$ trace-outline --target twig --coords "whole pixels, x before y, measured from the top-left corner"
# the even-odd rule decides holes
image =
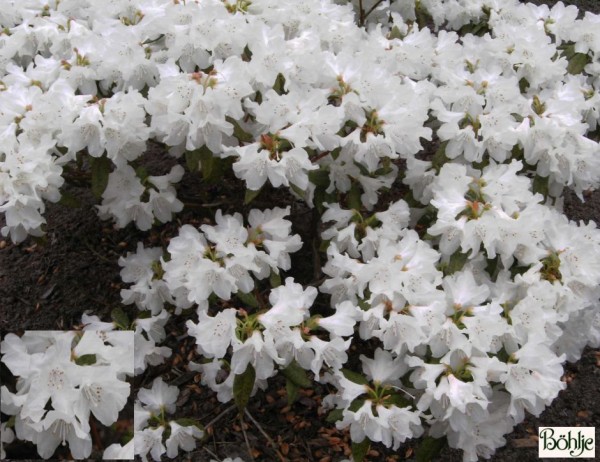
[[[378,0],[366,13],[364,16],[364,20],[381,4],[385,0]]]
[[[306,449],[307,449],[307,453],[310,461],[313,462],[314,462],[314,459],[312,454],[312,450],[307,440],[303,438],[303,442]]]
[[[87,240],[84,240],[82,241],[85,247],[96,256],[102,260],[109,263],[114,264],[114,261],[107,258],[96,251],[92,248],[91,244],[86,241]]]
[[[211,427],[212,426],[221,419],[221,418],[234,409],[238,407],[235,403],[227,408],[214,418],[207,424],[206,423],[205,428]]]
[[[92,437],[94,441],[96,448],[100,451],[104,450],[103,449],[102,441],[99,434],[96,424],[94,419],[90,419],[90,426]]]
[[[266,433],[260,424],[250,413],[246,408],[244,412],[249,418],[253,423],[262,435],[266,438],[269,443],[273,448],[282,462],[284,462],[287,460],[279,451],[275,443],[271,437]]]
[[[365,10],[364,12],[363,4],[362,0],[359,0],[359,27],[363,27],[364,26],[365,14],[364,16]]]
[[[181,374],[168,384],[174,386],[178,386],[183,384],[194,378],[198,373],[199,372],[193,371],[189,371],[191,372],[186,372]]]
[[[247,448],[249,454],[252,460],[255,460],[254,455],[253,457],[252,449],[250,446],[248,438],[245,430],[244,427],[243,415],[240,415],[240,424],[241,428]]]
[[[321,153],[310,159],[313,164],[322,158],[325,157],[331,153],[330,151],[325,151]]]
[[[218,460],[219,458],[219,456],[214,452],[209,449],[205,446],[202,448],[207,452],[213,457]]]

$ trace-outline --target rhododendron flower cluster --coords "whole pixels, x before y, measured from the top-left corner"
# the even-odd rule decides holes
[[[600,184],[600,18],[559,2],[551,8],[507,0],[330,1],[256,0],[221,1],[119,0],[100,6],[93,2],[28,0],[9,5],[0,14],[0,207],[6,223],[0,232],[17,243],[44,233],[46,203],[64,200],[62,186],[70,177],[87,178],[98,201],[98,217],[145,231],[171,220],[186,207],[178,195],[185,174],[215,188],[224,180],[244,189],[244,207],[225,201],[223,210],[206,203],[199,220],[182,223],[164,247],[139,245],[121,258],[122,303],[140,311],[132,321],[119,307],[107,323],[91,312],[84,315],[82,343],[96,331],[135,330],[134,374],[138,375],[171,357],[165,327],[177,315],[195,342],[197,360],[186,365],[223,402],[234,400],[240,409],[278,373],[285,377],[290,403],[299,389],[320,381],[332,392],[322,400],[332,426],[350,431],[356,461],[372,441],[397,450],[407,439],[425,436],[444,439],[469,461],[491,456],[526,412],[539,415],[565,386],[561,379],[564,362],[577,360],[586,345],[600,346],[600,233],[594,223],[573,223],[563,213],[563,194],[570,189],[581,199]],[[59,425],[74,454],[86,454],[90,443],[84,416],[92,412],[102,422],[111,420],[81,398],[74,414],[64,411],[69,399],[53,389],[58,380],[27,382],[30,373],[55,366],[28,351],[27,340],[9,336],[3,343],[4,360],[22,380],[18,394],[3,393],[3,405],[17,418],[16,437],[35,441],[43,457],[59,440],[40,437]],[[136,406],[135,454],[156,460],[194,449],[203,431],[200,424],[166,419],[174,411],[178,390],[157,378],[150,389],[141,389]],[[167,173],[149,175],[144,154],[149,141],[160,144],[173,165]],[[292,254],[312,255],[315,278],[303,279],[292,263]],[[287,203],[251,208],[248,204],[280,187]],[[310,242],[304,242],[293,227],[304,219],[297,212],[312,212]],[[110,457],[133,452],[130,444],[106,449]],[[47,350],[66,349],[68,336]],[[80,374],[68,387],[93,378]],[[53,411],[45,412],[43,398],[52,400]],[[75,365],[65,361],[64,381]],[[23,401],[32,387],[38,398]],[[8,427],[2,442],[13,438]]]
[[[141,459],[146,462],[148,453],[156,460],[160,460],[165,451],[168,457],[173,458],[177,455],[180,448],[186,451],[192,451],[196,446],[196,440],[203,437],[204,432],[194,420],[190,419],[167,420],[166,415],[175,412],[177,399],[179,392],[178,387],[166,385],[161,378],[156,378],[153,382],[151,389],[143,388],[138,392],[138,400],[135,404],[135,454],[140,455]]]
[[[4,385],[1,390],[2,413],[13,416],[14,432],[3,424],[3,443],[10,442],[14,437],[35,443],[39,454],[44,459],[51,458],[57,447],[68,443],[71,452],[75,458],[84,459],[90,455],[92,448],[89,419],[91,413],[103,425],[110,426],[116,421],[130,394],[130,386],[125,379],[133,374],[133,354],[131,349],[133,338],[130,332],[110,332],[90,331],[86,332],[28,331],[21,337],[8,333],[1,343],[2,361],[17,378],[16,392],[12,392]]]

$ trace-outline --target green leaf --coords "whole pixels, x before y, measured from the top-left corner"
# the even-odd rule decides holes
[[[519,80],[519,85],[520,93],[524,94],[525,93],[526,93],[530,86],[530,85],[529,81],[525,78],[524,77]]]
[[[253,389],[256,375],[254,367],[249,363],[244,373],[235,375],[234,379],[233,388],[234,401],[240,411],[243,411],[246,407]]]
[[[352,457],[354,462],[362,462],[369,451],[371,443],[370,438],[366,438],[361,442],[357,443],[353,441],[351,447],[352,453]]]
[[[290,183],[290,186],[293,192],[297,194],[300,198],[304,199],[306,196],[307,195],[305,190],[303,190],[298,186],[293,183]]]
[[[93,194],[97,198],[101,197],[107,186],[112,163],[105,154],[101,157],[97,158],[92,157],[90,161],[91,167],[91,185]]]
[[[361,310],[365,311],[369,311],[371,308],[371,304],[367,302],[368,301],[359,298],[358,301],[358,305]]]
[[[248,46],[246,45],[243,51],[242,58],[242,60],[248,62],[250,61],[252,57],[252,53]]]
[[[92,365],[96,363],[96,355],[94,354],[87,354],[80,356],[75,359],[75,363],[80,366],[83,366]]]
[[[202,146],[199,150],[200,162],[202,174],[204,180],[211,180],[216,172],[216,159],[212,152],[208,147]]]
[[[486,271],[490,277],[493,281],[496,281],[498,275],[501,268],[500,261],[500,257],[498,256],[492,259],[486,259]]]
[[[334,423],[342,419],[343,417],[343,410],[341,409],[332,409],[334,410],[330,411],[325,420],[329,423]]]
[[[401,408],[407,407],[411,405],[411,401],[409,401],[404,393],[400,391],[401,392],[395,392],[390,395],[389,394],[388,403],[391,405]]]
[[[342,367],[341,371],[345,377],[347,379],[353,382],[358,384],[365,385],[369,383],[367,379],[365,377],[358,373],[348,369]]]
[[[233,134],[240,142],[244,142],[251,143],[255,141],[254,136],[247,132],[242,129],[237,120],[227,115],[226,121],[232,124],[234,128]]]
[[[325,206],[322,204],[325,203],[329,204],[339,201],[335,193],[327,193],[325,187],[317,186],[314,192],[313,202],[319,214],[323,214],[325,210]]]
[[[347,196],[347,206],[351,209],[355,210],[360,211],[362,207],[361,194],[360,186],[358,182],[353,182],[350,190]]]
[[[259,306],[258,300],[256,298],[253,293],[244,293],[240,291],[236,292],[236,297],[242,302],[246,305],[253,308],[258,308]]]
[[[281,286],[282,283],[280,274],[276,272],[272,269],[269,278],[269,283],[271,287],[271,288],[275,288]]]
[[[320,243],[319,247],[319,251],[323,253],[326,253],[329,247],[331,240],[322,240]]]
[[[288,405],[291,405],[297,400],[298,396],[298,392],[300,387],[292,381],[288,379],[286,379],[286,387],[287,399]]]
[[[205,430],[202,424],[196,420],[191,418],[180,418],[175,420],[175,422],[184,427],[195,426],[201,430]]]
[[[144,166],[139,166],[139,167],[135,169],[136,176],[140,179],[142,183],[149,177],[149,174],[147,170]]]
[[[401,39],[401,41],[404,37],[404,35],[397,26],[393,26],[392,30],[390,32],[387,36],[387,39],[390,40],[397,39]]]
[[[351,402],[350,406],[348,406],[348,410],[352,412],[357,412],[364,404],[366,400],[362,398],[358,399],[356,399]]]
[[[576,54],[575,49],[575,45],[574,43],[571,43],[567,44],[563,44],[556,48],[563,51],[561,52],[562,56],[563,56],[569,60]]]
[[[186,151],[184,155],[185,155],[185,159],[186,165],[189,171],[193,173],[200,171],[201,154],[199,149],[191,151]]]
[[[591,62],[591,58],[587,54],[581,53],[576,53],[569,59],[569,63],[567,68],[567,72],[573,75],[582,73],[586,65],[587,65]]]
[[[463,253],[458,250],[451,256],[449,261],[447,265],[445,266],[444,275],[451,275],[458,271],[462,269],[468,260],[469,255],[470,251],[467,253]]]
[[[71,208],[80,208],[81,206],[81,201],[76,196],[69,192],[65,191],[61,192],[61,197],[58,203],[61,205]]]
[[[12,415],[14,416],[10,416],[10,417],[6,424],[6,427],[10,428],[14,428],[16,420],[16,416]]]
[[[257,190],[253,190],[247,189],[245,193],[244,204],[247,205],[251,203],[260,193],[262,191],[262,187]]]
[[[122,308],[118,307],[111,310],[111,318],[120,329],[124,330],[128,330],[130,325],[129,319],[127,315]]]
[[[309,171],[308,176],[310,182],[317,186],[321,186],[326,188],[329,186],[330,182],[329,172],[325,169],[320,169],[314,170]]]
[[[312,386],[312,382],[308,378],[305,370],[294,360],[285,368],[281,370],[282,375],[287,379],[292,382],[296,385],[303,388],[309,388]]]
[[[532,189],[534,193],[539,193],[543,195],[546,200],[549,194],[549,177],[543,177],[536,174],[533,179]]]
[[[442,166],[450,160],[445,154],[446,148],[448,141],[443,141],[440,145],[438,149],[434,155],[432,159],[432,166],[435,170],[438,174]]]
[[[434,438],[430,436],[426,436],[422,441],[416,451],[416,462],[428,462],[433,460],[438,457],[441,451],[447,444],[446,438]]]
[[[521,123],[524,119],[524,118],[521,114],[515,113],[511,113],[511,115],[515,120],[516,122]]]
[[[286,81],[284,76],[280,73],[279,73],[273,86],[273,88],[278,95],[286,94],[287,93],[285,90],[285,85]]]

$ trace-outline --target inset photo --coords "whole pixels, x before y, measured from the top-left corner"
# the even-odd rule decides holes
[[[134,371],[134,333],[127,331],[108,332],[88,330],[84,331],[26,331],[22,334],[10,333],[3,335],[0,345],[1,421],[1,459],[17,460],[30,459],[77,460],[130,460],[134,458],[133,441],[133,405],[130,381]]]

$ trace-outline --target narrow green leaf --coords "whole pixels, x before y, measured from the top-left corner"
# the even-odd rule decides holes
[[[408,395],[407,395],[402,391],[397,391],[390,394],[388,399],[390,405],[393,405],[399,408],[410,407],[413,402],[408,399]]]
[[[426,436],[422,441],[416,451],[416,462],[428,462],[433,460],[437,458],[442,450],[447,444],[446,438],[434,438],[430,436]]]
[[[361,398],[360,399],[356,399],[348,406],[348,410],[352,412],[356,412],[364,405],[365,401],[365,399]]]
[[[122,308],[118,307],[111,310],[111,318],[120,329],[124,330],[128,330],[130,325],[129,319],[127,315]]]
[[[365,377],[358,373],[348,369],[342,367],[341,371],[345,377],[347,379],[355,383],[360,384],[368,384],[368,380]]]
[[[440,145],[438,149],[434,155],[432,159],[432,167],[439,173],[442,166],[450,160],[445,154],[446,148],[448,141],[443,141]]]
[[[236,292],[236,296],[241,302],[250,307],[254,308],[258,308],[259,306],[258,300],[256,298],[253,293],[244,293],[240,291]]]
[[[498,275],[501,268],[500,261],[500,257],[498,256],[492,259],[486,259],[486,271],[492,280],[494,281],[496,280]]]
[[[216,159],[213,154],[207,146],[203,146],[198,150],[199,152],[200,162],[202,174],[204,180],[210,180],[214,174],[215,170]]]
[[[329,412],[325,420],[326,420],[327,423],[334,423],[342,419],[343,417],[343,410],[341,409],[333,409],[333,410]]]
[[[247,205],[251,203],[260,193],[263,189],[261,188],[257,190],[253,190],[247,189],[245,193],[244,204]]]
[[[192,173],[200,171],[201,154],[200,150],[196,149],[191,151],[186,151],[184,155],[187,168]]]
[[[444,271],[444,275],[451,275],[458,271],[462,270],[462,269],[468,260],[469,255],[470,251],[467,253],[463,253],[458,250],[451,256],[449,261]]]
[[[94,354],[87,354],[80,356],[75,359],[75,363],[80,366],[83,366],[92,365],[96,363],[96,355]]]
[[[100,198],[105,190],[107,186],[112,163],[105,154],[101,157],[97,158],[92,157],[90,161],[91,167],[91,181],[92,191],[95,197]]]
[[[61,197],[59,201],[59,204],[70,208],[80,208],[81,206],[81,201],[76,196],[69,192],[65,191],[61,192]]]
[[[367,437],[361,442],[357,443],[353,441],[351,447],[352,453],[352,457],[354,462],[362,462],[367,454],[370,448],[371,442]]]
[[[546,200],[549,194],[549,177],[543,177],[536,174],[533,179],[532,189],[534,193],[539,193],[543,195]]]
[[[321,186],[326,188],[329,186],[330,182],[329,172],[322,168],[321,169],[309,171],[308,176],[310,182],[317,186]]]
[[[298,392],[300,387],[291,380],[287,379],[286,380],[286,387],[287,399],[288,405],[291,405],[297,400],[298,396]]]
[[[255,141],[254,136],[247,132],[243,130],[237,120],[227,115],[226,121],[232,124],[234,128],[233,135],[241,142],[251,143]]]
[[[576,54],[575,49],[575,45],[574,43],[571,43],[567,44],[563,44],[556,48],[563,51],[561,52],[562,56],[563,56],[569,60]]]
[[[234,400],[240,411],[243,411],[246,407],[253,389],[256,375],[254,367],[250,364],[248,364],[247,369],[241,374],[235,375],[233,386],[233,390]]]
[[[143,182],[149,177],[149,174],[147,170],[144,166],[139,166],[139,167],[135,169],[136,176]]]
[[[331,241],[332,240],[322,240],[320,243],[319,247],[319,251],[325,253],[326,253],[328,248]]]
[[[180,418],[175,420],[175,422],[184,427],[195,426],[201,430],[205,430],[201,423],[194,419],[185,417],[187,418]]]
[[[353,182],[350,190],[347,195],[347,204],[349,208],[355,210],[360,211],[362,207],[361,194],[360,186],[358,182]]]
[[[575,75],[582,73],[585,67],[591,62],[591,58],[587,54],[581,53],[576,53],[569,59],[569,63],[567,69],[568,73]]]
[[[280,274],[276,272],[272,269],[269,277],[269,281],[271,288],[275,288],[281,286],[282,283]]]
[[[292,382],[296,385],[303,388],[309,388],[312,386],[312,382],[308,378],[305,370],[294,360],[285,368],[281,370],[282,375],[287,379]]]
[[[515,120],[516,122],[521,123],[524,119],[524,118],[521,114],[515,113],[511,113],[511,115]]]
[[[306,196],[306,191],[301,189],[300,187],[292,183],[290,183],[290,187],[294,193],[296,193],[300,198],[304,199]]]
[[[389,34],[388,32],[387,39],[389,40],[398,39],[402,40],[404,37],[404,35],[397,26],[393,26],[393,27]]]
[[[324,213],[325,209],[324,203],[331,203],[328,199],[328,195],[325,187],[317,186],[314,191],[313,202],[318,211],[321,215]]]
[[[530,86],[530,85],[529,81],[525,78],[524,77],[519,80],[519,85],[520,93],[524,94],[525,93],[526,93]]]
[[[273,88],[278,95],[281,95],[287,93],[285,90],[285,85],[286,81],[284,76],[280,73],[279,73],[273,86]]]

